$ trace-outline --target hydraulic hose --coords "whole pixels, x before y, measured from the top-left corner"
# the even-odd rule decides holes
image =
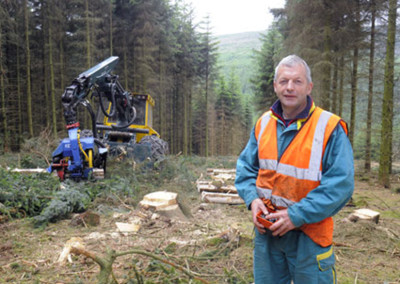
[[[86,161],[89,163],[89,167],[92,168],[93,168],[93,166],[92,162],[89,158],[87,154],[84,150],[81,144],[80,139],[80,135],[78,132],[77,138],[78,144],[81,151],[85,157]]]
[[[97,132],[96,121],[95,114],[90,104],[87,100],[86,100],[82,102],[82,106],[83,104],[87,110],[88,110],[91,117],[92,125],[92,130],[94,138],[97,138]]]
[[[120,126],[115,125],[111,125],[112,128],[115,129],[121,129],[126,128],[133,124],[133,123],[136,118],[136,111],[135,107],[132,106],[131,109],[133,113],[133,116],[132,116],[130,121],[124,125],[118,125]]]
[[[99,103],[102,111],[105,116],[109,118],[115,115],[116,110],[115,103],[115,85],[113,82],[111,86],[110,90],[111,88],[110,94],[111,92],[111,109],[109,114],[108,114],[106,109],[104,106],[103,101],[103,97],[102,92],[98,92],[99,96]]]

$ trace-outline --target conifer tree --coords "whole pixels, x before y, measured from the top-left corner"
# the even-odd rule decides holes
[[[262,42],[262,46],[260,51],[256,51],[255,59],[257,63],[257,67],[255,77],[251,81],[253,85],[255,110],[259,115],[270,107],[276,99],[273,84],[274,79],[275,67],[279,60],[278,56],[280,55],[280,47],[282,43],[282,36],[277,28],[273,27],[261,38]]]

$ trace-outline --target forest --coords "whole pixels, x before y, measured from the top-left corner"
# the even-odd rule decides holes
[[[210,18],[196,23],[193,7],[182,0],[0,0],[0,283],[252,283],[254,223],[245,204],[220,204],[204,201],[198,186],[203,181],[218,189],[234,187],[234,176],[225,183],[209,174],[215,170],[234,172],[238,155],[246,144],[251,130],[257,119],[276,99],[273,88],[274,67],[287,54],[298,54],[310,64],[314,86],[312,96],[316,104],[339,115],[348,123],[355,163],[355,188],[351,201],[334,217],[335,227],[334,242],[338,283],[400,283],[398,268],[400,264],[400,174],[399,80],[400,76],[397,16],[398,4],[396,0],[287,0],[283,8],[269,10],[275,16],[272,26],[242,36],[253,37],[259,33],[259,44],[237,51],[233,39],[227,39],[222,49],[218,37],[214,36]],[[43,168],[48,166],[51,152],[67,134],[62,98],[64,91],[78,75],[110,56],[119,56],[119,62],[114,71],[125,90],[152,95],[155,102],[152,125],[168,143],[170,154],[162,160],[139,163],[131,159],[109,158],[105,179],[71,180],[63,181],[47,173],[20,174],[18,168]],[[165,215],[139,206],[145,195],[158,191],[176,192],[179,215]],[[379,213],[380,219],[375,222],[349,220],[354,209],[367,208]],[[90,128],[90,117],[82,107],[77,115],[82,129]],[[121,230],[117,223],[136,225],[135,232]],[[68,258],[60,258],[69,247]]]
[[[62,115],[61,96],[65,87],[81,72],[113,54],[121,59],[115,71],[126,90],[151,94],[156,103],[153,126],[169,144],[170,153],[201,156],[238,155],[245,144],[255,120],[275,99],[272,83],[275,64],[285,55],[295,53],[303,57],[309,64],[312,70],[314,84],[313,99],[321,106],[343,117],[349,125],[349,138],[353,145],[356,159],[365,160],[365,169],[368,173],[375,162],[379,162],[379,178],[385,186],[390,186],[389,175],[392,171],[392,163],[399,159],[400,129],[397,125],[399,100],[395,95],[399,72],[396,66],[396,31],[397,1],[371,0],[335,1],[287,0],[284,8],[272,10],[275,20],[272,26],[266,27],[261,37],[262,47],[254,52],[254,73],[250,80],[251,90],[243,94],[240,81],[234,70],[227,76],[221,73],[217,38],[213,35],[209,18],[199,23],[194,22],[193,8],[183,1],[151,0],[70,0],[19,0],[0,2],[0,66],[1,112],[0,151],[4,153],[20,150],[25,140],[49,131],[54,139],[65,136],[65,122]],[[84,128],[90,124],[88,116],[82,115],[80,119]]]

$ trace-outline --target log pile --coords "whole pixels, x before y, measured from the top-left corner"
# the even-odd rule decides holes
[[[201,194],[202,201],[210,203],[235,204],[240,204],[244,203],[242,199],[239,196],[235,187],[234,188],[235,173],[236,173],[235,169],[207,169],[207,176],[205,179],[202,174],[199,179],[195,182],[198,190]]]

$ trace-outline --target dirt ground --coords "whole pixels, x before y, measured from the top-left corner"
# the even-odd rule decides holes
[[[136,252],[117,257],[112,266],[115,280],[119,283],[200,283],[204,280],[210,283],[252,283],[252,240],[253,228],[248,210],[242,205],[201,204],[200,196],[192,198],[187,218],[167,217],[127,206],[122,213],[108,212],[100,213],[100,226],[73,226],[70,219],[51,224],[43,230],[34,229],[29,219],[15,220],[0,224],[0,283],[98,283],[99,267],[93,260],[82,255],[72,255],[72,262],[67,261],[61,264],[57,262],[66,242],[73,237],[79,237],[85,250],[104,258],[111,249],[120,252]],[[350,206],[346,206],[335,218],[335,232],[334,237],[338,283],[400,283],[400,198],[396,176],[392,190],[378,186],[375,179],[367,179],[358,175],[354,194]],[[350,213],[359,208],[368,208],[380,212],[379,224],[363,221],[354,223],[346,220]],[[116,227],[116,222],[134,221],[141,224],[138,233],[119,233]],[[179,266],[174,268],[154,258],[155,256]]]

